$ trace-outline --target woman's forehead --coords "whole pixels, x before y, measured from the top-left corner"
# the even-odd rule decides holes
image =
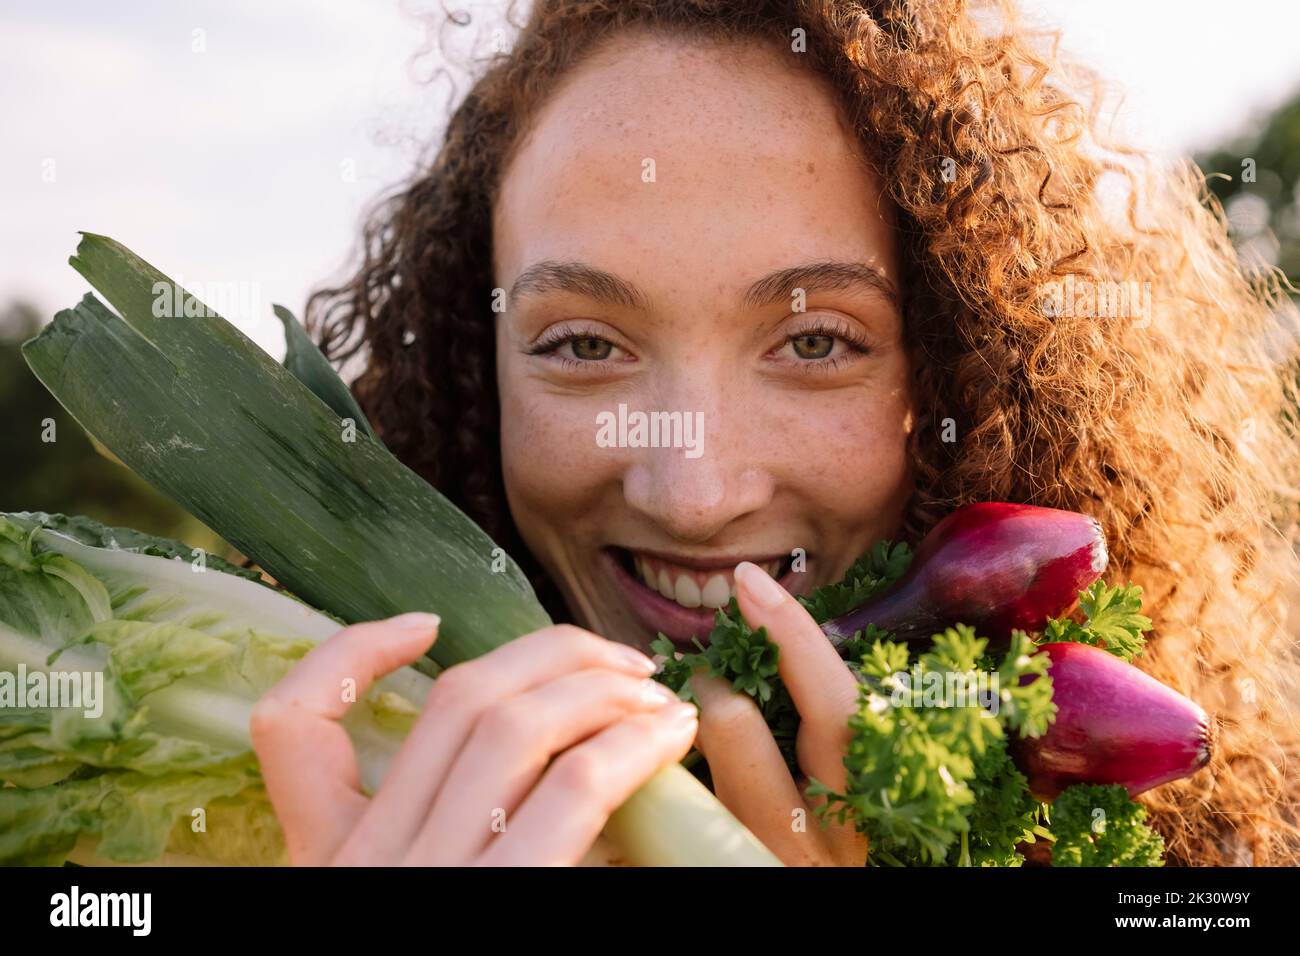
[[[522,164],[535,168],[541,160],[580,160],[587,155],[624,160],[629,153],[638,156],[700,152],[728,158],[753,157],[755,162],[782,157],[804,158],[807,166],[830,154],[858,151],[828,82],[800,65],[799,56],[750,40],[721,45],[637,35],[615,39],[567,73],[531,120],[506,175]]]
[[[628,249],[643,257],[664,249],[688,250],[696,260],[704,250],[714,260],[732,253],[743,263],[764,252],[775,259],[872,259],[893,272],[889,214],[880,185],[863,160],[860,146],[842,121],[831,88],[814,75],[783,63],[781,54],[756,44],[677,48],[652,39],[606,51],[577,68],[543,107],[505,173],[494,211],[494,250],[498,282],[506,282],[540,258],[588,257],[593,250]]]

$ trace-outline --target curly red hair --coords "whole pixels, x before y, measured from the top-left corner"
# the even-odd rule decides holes
[[[1165,164],[1101,137],[1096,128],[1101,85],[1086,71],[1060,59],[1054,34],[1030,31],[1010,4],[732,0],[539,0],[509,50],[493,57],[453,113],[435,159],[376,207],[364,231],[363,260],[353,279],[312,296],[308,319],[332,357],[365,356],[357,396],[387,445],[519,557],[557,620],[566,609],[514,530],[502,485],[494,350],[491,211],[503,168],[532,118],[561,77],[616,31],[643,30],[713,45],[721,57],[732,42],[764,42],[827,78],[897,208],[904,266],[906,339],[915,361],[920,413],[910,446],[918,477],[903,528],[916,539],[953,507],[982,499],[1016,501],[1087,512],[1105,527],[1113,558],[1107,578],[1140,583],[1157,630],[1139,666],[1199,702],[1219,720],[1219,746],[1207,770],[1142,797],[1176,864],[1300,864],[1296,766],[1300,743],[1294,708],[1300,671],[1286,617],[1297,575],[1294,545],[1300,468],[1294,425],[1295,355],[1266,355],[1262,341],[1289,305],[1276,275],[1244,275],[1221,214],[1192,164]],[[1151,304],[1139,317],[1046,307],[1067,279],[1083,288],[1134,282]]]

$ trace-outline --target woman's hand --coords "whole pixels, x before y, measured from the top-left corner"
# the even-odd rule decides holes
[[[422,712],[373,798],[362,793],[355,752],[340,720],[349,708],[341,689],[349,678],[355,681],[356,698],[378,678],[419,658],[435,640],[438,618],[432,615],[410,614],[346,628],[311,650],[255,707],[249,728],[266,784],[294,864],[565,865],[577,863],[594,842],[610,814],[659,769],[684,757],[697,731],[695,711],[648,678],[655,666],[644,654],[570,625],[553,626],[525,635],[477,659],[446,669],[435,681]]]
[[[868,850],[867,839],[850,824],[823,826],[813,811],[824,799],[811,803],[802,796],[810,776],[834,790],[844,790],[846,775],[843,761],[850,735],[847,721],[858,705],[859,685],[810,615],[791,595],[759,567],[744,561],[736,569],[737,600],[745,621],[753,628],[766,627],[770,640],[780,648],[778,672],[802,720],[796,738],[796,757],[804,776],[794,781],[775,741],[751,696],[731,691],[729,681],[696,675],[690,682],[700,705],[700,727],[696,745],[708,762],[716,794],[723,804],[787,865],[864,866]]]

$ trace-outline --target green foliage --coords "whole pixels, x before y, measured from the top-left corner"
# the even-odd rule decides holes
[[[809,794],[828,798],[819,811],[841,821],[851,818],[871,837],[874,861],[899,865],[936,865],[951,861],[974,863],[969,838],[978,795],[999,797],[978,807],[982,830],[975,834],[975,850],[981,863],[999,857],[1007,860],[1006,832],[1024,833],[1027,791],[1021,780],[1018,789],[993,774],[1005,765],[1005,735],[1009,730],[1034,731],[1045,728],[1053,713],[1045,661],[1030,654],[1028,638],[1018,634],[994,675],[981,675],[977,666],[988,644],[969,627],[960,623],[934,636],[931,648],[913,656],[906,645],[879,642],[859,663],[863,673],[880,681],[877,686],[864,688],[860,708],[849,721],[853,733],[845,763],[848,773],[845,792],[835,792],[814,781]],[[918,687],[940,683],[960,691],[962,696],[917,694]],[[972,693],[981,683],[994,693],[984,700]],[[887,672],[912,656],[911,670]],[[1032,675],[1038,678],[1021,687],[1021,678]]]
[[[902,542],[896,544],[883,540],[877,543],[854,563],[839,582],[815,589],[809,596],[797,598],[819,624],[841,616],[883,593],[905,573],[912,561],[913,553],[909,546]]]
[[[792,699],[778,676],[779,648],[769,640],[765,628],[751,630],[740,615],[736,599],[732,598],[726,609],[718,609],[708,647],[703,647],[696,641],[698,652],[677,656],[672,642],[661,634],[651,647],[654,652],[665,656],[666,662],[656,678],[676,691],[682,700],[697,700],[689,684],[689,677],[696,672],[729,680],[734,691],[748,694],[755,700],[785,759],[788,768],[793,772],[797,769],[795,746],[798,718]]]
[[[1037,737],[1046,732],[1048,725],[1055,717],[1056,708],[1052,701],[1052,684],[1047,674],[1048,666],[1046,658],[1034,654],[1034,643],[1024,631],[1013,630],[1007,651],[992,672],[996,675],[1000,710],[999,716],[1009,728],[1017,731],[1024,737]],[[1022,679],[1032,675],[1042,677],[1022,685]]]
[[[975,774],[970,786],[974,799],[967,817],[968,828],[957,845],[949,851],[946,864],[956,866],[1019,866],[1024,862],[1017,850],[1018,843],[1035,840],[1040,805],[1028,792],[1026,777],[1016,768],[1007,749],[1007,741],[1003,739],[992,743],[975,761]]]
[[[1049,621],[1040,643],[1070,641],[1098,646],[1131,664],[1146,642],[1144,633],[1152,628],[1151,620],[1140,613],[1142,589],[1136,585],[1109,587],[1100,579],[1080,594],[1079,603],[1084,615],[1084,623],[1079,623],[1067,618]]]
[[[1131,799],[1123,785],[1079,785],[1070,786],[1055,800],[1050,809],[1051,831],[1055,839],[1052,849],[1052,865],[1070,867],[1163,866],[1164,843],[1160,835],[1146,826],[1146,809]]]

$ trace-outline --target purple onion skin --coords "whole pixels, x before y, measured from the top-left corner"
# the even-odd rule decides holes
[[[1124,785],[1131,796],[1194,773],[1208,763],[1213,749],[1214,727],[1205,711],[1196,703],[1137,668],[1099,648],[1077,643],[1041,644],[1037,652],[1048,655],[1057,716],[1045,734],[1037,738],[1015,738],[1011,743],[1012,758],[1028,779],[1030,792],[1039,800],[1050,800],[1075,783]]]
[[[1009,638],[1011,630],[1041,631],[1049,618],[1061,616],[1074,606],[1079,594],[1105,571],[1107,555],[1103,532],[1096,519],[1075,512],[1011,503],[993,502],[966,505],[941,520],[920,543],[908,572],[888,593],[821,626],[836,647],[869,624],[889,630],[900,640],[926,639],[957,622],[973,626],[980,635],[997,641]]]

